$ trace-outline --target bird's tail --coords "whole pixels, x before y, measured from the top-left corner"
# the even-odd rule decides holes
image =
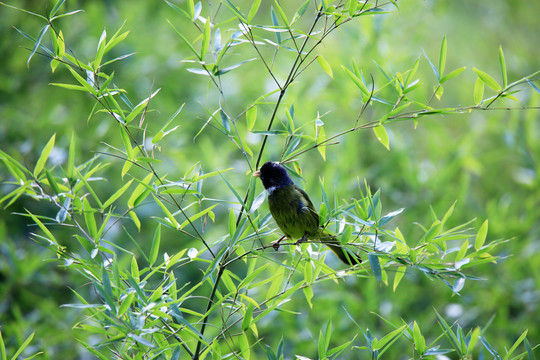
[[[319,232],[319,238],[321,242],[328,246],[338,257],[343,262],[348,265],[356,265],[361,263],[362,261],[359,256],[350,251],[346,248],[342,246],[342,244],[338,241],[336,237],[332,235],[325,232],[321,229]]]

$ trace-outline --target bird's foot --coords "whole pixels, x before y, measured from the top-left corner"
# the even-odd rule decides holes
[[[285,237],[286,236],[282,236],[281,238],[271,243],[274,250],[277,251],[279,250],[279,247],[281,242]]]
[[[306,235],[304,234],[301,239],[299,239],[296,243],[296,245],[301,245],[299,244],[303,243],[307,241]]]

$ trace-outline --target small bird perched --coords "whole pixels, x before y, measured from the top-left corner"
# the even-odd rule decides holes
[[[335,236],[329,234],[319,227],[319,217],[311,201],[305,191],[296,186],[288,174],[285,168],[276,162],[266,162],[260,169],[252,175],[260,178],[268,194],[268,199],[269,209],[274,219],[278,226],[289,239],[294,240],[300,243],[307,239],[318,240],[326,245],[345,263],[349,265],[355,265],[361,263],[361,259],[356,255],[343,248]],[[278,246],[278,242],[275,246],[276,250]]]

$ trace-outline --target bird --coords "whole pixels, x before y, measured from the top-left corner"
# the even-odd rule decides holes
[[[363,262],[358,256],[342,247],[336,237],[326,232],[319,225],[319,216],[312,202],[306,192],[296,185],[294,183],[284,167],[277,162],[268,161],[257,171],[253,173],[253,176],[260,178],[264,187],[267,192],[269,209],[272,216],[278,226],[287,238],[297,241],[297,244],[310,240],[320,241],[330,248],[338,257],[342,261],[348,265],[355,265]],[[283,238],[274,244],[276,251],[279,247],[279,243]]]

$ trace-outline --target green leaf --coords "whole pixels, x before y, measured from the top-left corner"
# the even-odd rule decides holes
[[[476,80],[474,90],[474,103],[477,105],[481,104],[483,100],[484,92],[484,83],[479,76]]]
[[[98,42],[97,52],[96,53],[96,57],[94,61],[94,68],[97,72],[101,64],[103,58],[104,52],[105,54],[106,40],[107,34],[105,29],[104,29]]]
[[[474,68],[473,69],[479,78],[489,87],[495,91],[498,92],[501,90],[501,86],[488,74],[478,69]]]
[[[135,179],[132,179],[128,182],[118,190],[108,199],[104,202],[102,208],[104,209],[113,204],[120,196],[124,194],[124,193],[129,187],[133,181]]]
[[[236,231],[236,218],[233,207],[231,208],[229,212],[229,219],[228,224],[229,236],[232,238],[234,235]]]
[[[55,16],[59,9],[65,1],[66,0],[58,0],[51,10],[49,14],[49,18],[53,18]]]
[[[375,253],[369,253],[368,255],[368,259],[372,270],[378,282],[382,282],[382,274],[378,255]]]
[[[158,223],[158,225],[154,234],[152,245],[149,258],[149,263],[151,267],[154,264],[157,259],[160,244],[161,236],[161,224]]]
[[[406,323],[400,327],[392,331],[384,336],[379,340],[375,340],[372,345],[372,349],[375,350],[379,350],[383,348],[389,343],[402,333],[407,327]]]
[[[18,359],[19,355],[25,350],[32,340],[34,336],[35,332],[35,331],[29,335],[17,350],[13,356],[12,355],[12,360]],[[2,357],[4,357],[4,352],[2,352]]]
[[[416,321],[414,321],[413,328],[413,336],[414,344],[415,348],[419,354],[423,355],[426,349],[425,338],[424,338]]]
[[[220,109],[220,116],[222,123],[223,126],[227,134],[229,134],[231,129],[230,128],[230,123],[228,115],[222,110],[224,109]]]
[[[443,76],[445,68],[447,52],[447,40],[445,35],[443,38],[443,40],[441,45],[439,63],[439,67],[438,71],[440,76]]]
[[[465,240],[460,248],[460,249],[456,255],[455,261],[456,263],[463,259],[465,256],[467,252],[469,247],[469,243],[468,240]]]
[[[404,275],[406,270],[406,266],[401,266],[396,269],[395,278],[394,276],[393,291],[395,292],[396,289]]]
[[[45,173],[49,184],[53,190],[53,192],[57,195],[61,193],[61,191],[55,179],[51,173],[46,169],[45,168]]]
[[[424,236],[422,240],[422,242],[427,243],[431,242],[436,236],[440,234],[440,232],[442,225],[440,221],[436,220],[431,226],[430,228]]]
[[[351,71],[342,65],[343,70],[345,70],[345,71],[349,77],[361,91],[364,95],[369,96],[370,92],[367,88],[367,87],[363,82],[363,80],[362,80]]]
[[[74,70],[70,65],[66,65],[66,66],[76,80],[85,88],[87,92],[95,96],[97,96],[97,91],[93,86],[93,84],[91,84]]]
[[[89,235],[94,239],[97,233],[97,227],[94,215],[94,210],[91,206],[89,202],[87,197],[86,197],[84,198],[83,199],[83,208],[84,216]]]
[[[207,18],[204,26],[202,38],[201,51],[199,58],[203,62],[208,49],[211,37],[211,23],[210,18]]]
[[[333,78],[333,73],[332,69],[330,65],[322,55],[318,55],[317,58],[317,60],[322,69],[332,78]]]
[[[133,256],[132,259],[130,266],[131,276],[137,281],[141,280],[140,279],[140,274],[138,264],[135,256]]]
[[[286,16],[286,15],[280,5],[278,1],[276,0],[274,0],[274,5],[278,12],[285,25],[285,26],[289,27],[289,22]]]
[[[440,81],[440,77],[439,73],[437,69],[431,61],[425,51],[424,50],[424,55],[428,61],[438,81]],[[388,76],[386,77],[390,80],[388,77]]]
[[[481,226],[476,237],[475,244],[475,250],[480,250],[482,247],[484,245],[488,230],[488,221],[487,218]]]
[[[526,337],[528,330],[525,330],[520,336],[514,343],[511,348],[510,348],[506,354],[503,359],[506,360],[508,360],[512,354],[513,354],[516,349]]]
[[[251,322],[253,317],[253,313],[254,307],[253,303],[249,302],[242,321],[241,327],[244,332],[248,330],[251,325]]]
[[[296,12],[296,13],[298,17],[302,16],[305,12],[307,8],[311,1],[312,0],[306,0],[298,9]]]
[[[58,48],[57,55],[60,59],[64,57],[65,53],[65,44],[63,32],[60,30],[58,34],[57,41]]]
[[[466,66],[463,66],[452,71],[439,80],[439,83],[442,84],[451,79],[458,76],[459,75],[466,69]]]
[[[252,5],[248,14],[247,21],[247,22],[249,25],[256,14],[258,10],[261,3],[261,0],[255,0]]]
[[[247,127],[248,131],[251,131],[253,128],[256,122],[257,116],[257,107],[256,105],[252,105],[246,112]]]
[[[279,22],[276,14],[274,10],[273,5],[270,9],[271,18],[273,26],[276,28],[280,27],[279,26]],[[276,39],[278,44],[281,44],[281,35],[278,31],[274,34],[276,35]]]
[[[43,149],[34,169],[34,170],[33,174],[35,178],[38,178],[46,162],[55,143],[55,138],[56,134],[54,134],[49,140],[45,147]]]
[[[63,88],[70,90],[82,91],[86,92],[88,91],[87,88],[83,87],[84,86],[70,84],[58,83],[49,83],[49,85],[55,86]]]
[[[533,83],[533,82],[528,79],[527,80],[528,84],[539,94],[540,94],[540,88]]]
[[[51,26],[47,24],[41,30],[36,40],[33,48],[27,60],[27,67],[29,67],[30,62],[32,58],[36,52],[39,47],[40,47],[41,41],[43,37],[49,28]]]
[[[242,22],[247,23],[247,21],[243,14],[240,11],[237,6],[233,4],[230,0],[225,0],[225,2],[224,4],[237,16]]]
[[[167,21],[169,24],[173,29],[180,37],[186,44],[190,49],[194,55],[196,55],[202,62],[202,58],[200,56],[199,52],[195,49],[191,43],[183,34],[179,32],[171,22],[167,19]]]
[[[73,131],[72,136],[70,141],[68,159],[66,174],[68,178],[69,181],[73,180],[75,175],[74,171],[75,163],[75,158],[76,142],[75,134]]]
[[[143,100],[138,104],[135,107],[124,120],[126,124],[134,120],[137,115],[146,108],[147,108],[148,104],[153,97],[154,97],[160,92],[161,88],[158,88],[157,90],[152,93],[149,97]],[[129,157],[132,158],[132,156]]]
[[[307,302],[311,310],[313,307],[313,306],[312,300],[314,296],[313,290],[311,286],[307,286],[302,289]],[[307,264],[306,266],[311,266]]]
[[[194,21],[196,20],[195,15],[195,11],[194,2],[193,0],[189,0],[187,1],[188,9],[188,13],[193,22]]]
[[[148,185],[153,176],[153,173],[149,173],[137,186],[133,192],[128,200],[127,204],[130,209],[134,208],[137,205],[148,195],[147,188],[148,190],[149,185]]]
[[[389,143],[389,138],[387,133],[386,130],[383,125],[379,125],[372,128],[377,138],[381,144],[387,148],[387,150],[390,150]]]
[[[118,316],[122,316],[130,307],[134,299],[136,293],[132,292],[125,297],[120,306],[118,309]]]
[[[225,74],[237,68],[246,63],[247,63],[257,59],[253,58],[252,58],[230,66],[222,69],[219,69],[216,73],[215,71],[215,75],[220,76]],[[208,74],[205,70],[203,75],[208,75]]]
[[[500,63],[502,79],[503,83],[503,88],[506,88],[508,84],[507,73],[507,71],[505,59],[503,51],[502,46],[500,46],[499,51],[499,63]]]
[[[184,228],[184,227],[198,219],[210,212],[212,212],[210,211],[218,205],[219,204],[215,204],[199,212],[194,215],[191,216],[180,225],[180,229]]]
[[[124,22],[116,32],[107,43],[105,47],[104,52],[105,54],[109,52],[111,50],[118,44],[124,40],[128,36],[130,32],[128,31],[125,32],[121,34],[120,33],[124,27],[125,21]],[[108,62],[104,64],[107,64],[111,62]]]
[[[332,329],[331,321],[329,321],[324,332],[321,328],[319,335],[318,344],[318,355],[319,359],[326,359],[327,357],[327,353],[331,336],[331,327]]]

